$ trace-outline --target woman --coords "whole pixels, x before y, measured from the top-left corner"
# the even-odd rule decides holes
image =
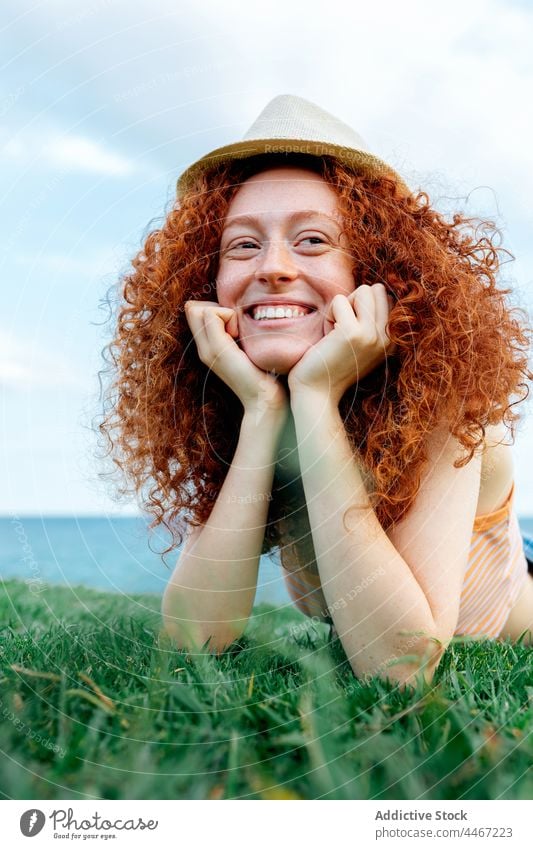
[[[302,612],[333,624],[356,675],[380,675],[411,684],[420,672],[429,682],[453,634],[516,639],[533,626],[533,581],[528,572],[515,512],[511,447],[502,441],[520,418],[512,408],[527,396],[529,330],[503,302],[507,290],[496,287],[499,259],[494,224],[481,221],[481,232],[458,213],[450,224],[430,206],[425,192],[412,193],[398,174],[367,151],[356,132],[308,101],[283,95],[269,103],[243,140],[213,152],[187,169],[178,182],[179,197],[161,229],[150,234],[125,283],[117,334],[110,347],[118,372],[111,408],[100,428],[123,452],[115,461],[140,489],[150,486],[144,504],[181,544],[185,526],[190,531],[162,600],[165,628],[181,645],[222,650],[244,631],[254,603],[260,554],[278,547],[290,595]]]

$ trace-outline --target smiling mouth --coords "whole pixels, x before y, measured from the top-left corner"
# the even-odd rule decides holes
[[[284,325],[301,322],[309,318],[313,315],[318,313],[317,309],[302,305],[294,305],[298,310],[300,314],[289,316],[281,316],[271,315],[254,318],[254,313],[258,307],[253,306],[247,309],[243,314],[256,325],[264,324],[270,327],[276,324],[280,324]],[[305,310],[305,315],[300,313]]]

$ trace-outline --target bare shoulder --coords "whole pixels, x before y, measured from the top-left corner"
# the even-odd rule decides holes
[[[455,462],[465,457],[465,449],[457,438],[453,436],[447,423],[443,421],[428,431],[424,438],[426,461],[421,473],[419,488],[408,511],[400,522],[394,523],[387,533],[398,540],[398,530],[401,526],[406,543],[411,533],[420,532],[419,523],[430,535],[435,524],[435,533],[440,533],[439,524],[445,516],[452,524],[463,520],[467,512],[472,511],[472,523],[475,515],[475,508],[478,498],[482,465],[482,457],[479,451],[465,464],[456,468]],[[375,491],[375,480],[370,470],[361,466],[361,473],[366,486]]]
[[[508,428],[501,423],[487,428],[482,463],[480,486],[476,516],[483,515],[494,511],[503,505],[511,489],[514,477],[513,448]]]
[[[514,478],[513,451],[509,431],[505,424],[502,422],[496,425],[491,425],[486,428],[483,451],[476,461],[480,463],[479,484],[475,516],[485,515],[499,509],[505,502],[511,489]],[[464,448],[457,440],[452,437],[449,428],[443,423],[428,436],[428,452],[430,463],[435,461],[439,451],[444,450],[444,446],[449,442],[449,458],[454,455],[458,458],[464,456]]]
[[[464,455],[464,449],[457,439],[452,436],[449,426],[445,422],[441,422],[434,427],[431,431],[426,434],[424,442],[426,450],[428,471],[444,458],[451,466],[456,459],[461,459]],[[371,470],[363,464],[359,457],[360,472],[366,487],[373,489],[375,488],[375,478]]]
[[[481,457],[481,466],[476,516],[483,515],[497,510],[505,501],[510,491],[514,478],[513,449],[508,429],[503,423],[486,427],[484,448]],[[448,428],[443,424],[434,429],[427,437],[427,451],[429,465],[434,464],[444,449],[451,449],[457,458],[464,456],[464,450],[458,441],[453,438]],[[361,473],[367,489],[375,487],[374,478],[370,470],[361,466]]]
[[[508,428],[501,422],[495,425],[490,425],[486,428],[485,441],[487,449],[495,447],[505,440],[508,435]]]

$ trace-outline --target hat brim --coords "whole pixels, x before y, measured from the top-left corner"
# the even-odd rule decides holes
[[[182,173],[177,182],[177,193],[180,198],[190,189],[195,179],[199,174],[220,163],[234,159],[244,159],[258,154],[271,153],[306,153],[316,156],[333,156],[356,171],[367,176],[391,176],[408,195],[412,193],[398,173],[382,160],[370,153],[341,145],[304,139],[268,138],[241,141],[215,149],[191,165]]]

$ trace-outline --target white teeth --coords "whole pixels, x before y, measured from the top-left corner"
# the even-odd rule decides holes
[[[260,306],[253,309],[253,316],[254,320],[279,318],[288,318],[303,317],[308,313],[296,307],[295,308],[279,306],[275,307],[271,306]]]

